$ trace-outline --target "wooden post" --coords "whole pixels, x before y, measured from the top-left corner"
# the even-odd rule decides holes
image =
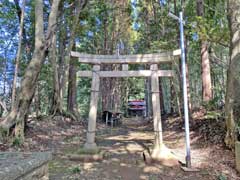
[[[160,103],[159,86],[159,79],[157,75],[158,67],[158,65],[156,64],[152,64],[150,68],[151,68],[152,72],[151,79],[152,100],[153,117],[154,127],[154,132],[155,138],[154,145],[154,149],[157,148],[158,148],[163,144],[162,131],[161,113],[160,107]]]
[[[99,92],[100,76],[99,78],[100,65],[94,65],[93,67],[92,76],[91,93],[90,107],[88,123],[87,140],[84,146],[87,149],[93,149],[97,148],[97,146],[95,142],[96,123],[97,114],[98,100]]]

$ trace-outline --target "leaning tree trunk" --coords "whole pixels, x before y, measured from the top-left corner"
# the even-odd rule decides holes
[[[226,132],[225,142],[228,147],[233,148],[234,148],[235,142],[237,139],[237,135],[239,135],[240,111],[240,76],[240,28],[239,30],[240,22],[240,0],[228,0],[228,8],[230,33],[231,37],[230,48],[230,60],[228,72],[227,77],[227,90],[226,95],[225,110],[227,133]]]
[[[23,79],[21,83],[19,95],[14,107],[6,118],[2,121],[0,125],[4,132],[8,132],[11,127],[16,124],[15,129],[15,136],[23,140],[24,138],[24,129],[25,121],[28,116],[29,108],[33,98],[36,86],[38,77],[43,63],[45,59],[48,49],[51,43],[52,34],[54,33],[56,25],[56,21],[58,9],[58,7],[60,0],[53,0],[52,5],[51,11],[49,17],[49,22],[47,31],[46,40],[44,37],[43,14],[43,4],[42,0],[36,0],[35,3],[35,49],[31,60],[25,72]]]

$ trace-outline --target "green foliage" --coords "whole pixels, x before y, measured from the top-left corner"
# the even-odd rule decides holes
[[[74,166],[76,167],[73,167],[70,169],[73,174],[76,174],[81,172],[81,170],[79,166]]]
[[[216,111],[207,111],[206,116],[205,114],[205,119],[211,119],[215,120],[219,118],[220,117],[222,117],[222,114]]]
[[[51,76],[53,73],[52,66],[49,64],[51,63],[47,61],[43,66],[41,70],[41,71],[38,82],[38,89],[37,89],[39,94],[40,102],[40,109],[42,113],[42,115],[47,115],[50,107],[51,105],[51,101],[53,94],[53,76]]]
[[[90,94],[91,83],[91,79],[87,78],[80,78],[82,79],[78,79],[78,89],[77,96],[78,106],[80,111],[79,111],[81,115],[85,118],[87,117],[89,110]]]
[[[203,106],[207,111],[211,111],[217,108],[217,98],[215,98],[207,102],[203,102]]]
[[[22,138],[18,137],[14,137],[12,141],[12,145],[16,147],[20,147],[24,142],[23,142]]]
[[[0,142],[5,142],[6,141],[9,134],[9,131],[8,130],[1,127],[0,128]]]
[[[176,26],[175,22],[167,16],[168,12],[167,8],[160,8],[158,3],[156,2],[148,3],[145,1],[137,1],[136,7],[135,8],[137,12],[137,17],[135,17],[135,22],[133,22],[139,26],[136,30],[137,30],[139,34],[139,38],[135,42],[135,51],[138,53],[157,52],[165,50],[169,50],[174,49],[177,47],[178,41],[177,39],[178,35],[178,29]]]
[[[129,100],[138,99],[144,99],[145,95],[145,89],[144,85],[145,79],[139,78],[130,78],[128,79],[129,95]]]
[[[227,177],[225,175],[221,174],[220,175],[219,174],[217,178],[219,179],[217,180],[227,180]]]
[[[187,56],[189,67],[190,89],[193,105],[194,107],[198,107],[202,105],[201,65],[200,40],[205,40],[209,41],[211,47],[215,52],[218,58],[219,57],[225,62],[228,54],[228,50],[220,44],[228,45],[229,37],[229,32],[227,24],[227,20],[225,14],[225,4],[221,1],[216,1],[216,4],[209,2],[205,12],[205,17],[200,17],[196,15],[196,1],[186,1],[184,5],[185,12],[184,10],[186,20],[187,20],[185,32],[187,44]],[[167,50],[168,51],[179,48],[179,30],[176,22],[167,16],[168,8],[178,13],[180,8],[180,3],[177,2],[175,10],[173,3],[169,3],[167,8],[160,7],[158,3],[154,1],[136,1],[127,10],[131,17],[130,21],[120,28],[124,31],[128,32],[124,36],[123,40],[126,48],[128,49],[127,53],[147,53],[158,52]],[[105,34],[110,35],[114,30],[114,15],[118,9],[113,8],[111,4],[107,3],[100,1],[102,2],[90,4],[94,9],[94,10],[90,8],[90,13],[86,21],[86,30],[93,32],[93,37],[84,38],[84,40],[79,47],[81,51],[92,53],[105,53],[103,45]],[[226,71],[220,66],[212,62],[211,67],[213,72],[212,77],[215,80],[213,88],[214,92],[214,100],[205,105],[207,109],[213,109],[217,107],[217,104],[223,100],[225,92],[224,81]],[[144,98],[144,80],[137,78],[129,78],[126,83],[129,88],[129,98],[134,99],[140,99]],[[79,100],[78,100],[81,113],[86,116],[88,112],[89,96],[89,80],[80,80],[81,83],[86,85],[79,85]],[[169,81],[163,81],[164,87],[163,87],[165,102],[165,104],[169,109],[170,93]],[[96,16],[101,23],[96,26]],[[107,22],[107,26],[103,26],[105,21]],[[130,67],[130,69],[137,69],[137,67]],[[211,11],[216,7],[216,12]],[[126,31],[128,27],[132,31]],[[116,48],[116,43],[114,40],[114,45]],[[193,38],[197,35],[197,39]]]
[[[180,1],[169,1],[165,7],[160,7],[158,1],[137,0],[133,2],[129,0],[119,1],[89,1],[86,8],[81,12],[80,16],[79,25],[76,32],[76,51],[81,52],[95,54],[116,54],[117,44],[122,40],[124,47],[120,54],[152,53],[173,50],[179,48],[179,28],[177,22],[167,15],[169,10],[177,14],[181,7]],[[201,17],[197,16],[196,11],[196,1],[184,1],[183,5],[184,11],[184,15],[186,22],[185,31],[187,50],[187,57],[191,99],[193,107],[198,107],[202,105],[201,62],[200,41],[205,40],[209,42],[210,50],[211,72],[213,85],[214,99],[207,104],[203,104],[207,109],[212,110],[216,108],[219,102],[223,101],[225,95],[226,73],[228,57],[229,33],[226,10],[226,1],[219,0],[213,1],[208,0],[204,5],[205,16]],[[0,20],[1,24],[0,47],[3,51],[0,55],[0,74],[6,73],[6,84],[11,84],[11,79],[14,71],[6,72],[7,67],[5,61],[8,65],[14,63],[15,52],[17,45],[17,34],[19,24],[14,2],[6,0],[3,0],[0,5]],[[58,65],[60,66],[61,60],[66,55],[60,51],[60,45],[68,46],[73,16],[73,10],[72,1],[64,1],[61,11],[59,15],[57,31],[57,45]],[[53,70],[49,58],[43,65],[38,81],[38,90],[40,102],[40,112],[44,115],[48,114],[53,94]],[[35,34],[34,25],[34,1],[26,2],[26,13],[24,25],[27,38],[28,50],[25,52],[25,45],[20,64],[20,68],[18,76],[21,80],[34,49],[34,38]],[[83,117],[87,117],[89,109],[91,79],[85,78],[77,78],[77,100],[79,111]],[[145,80],[140,78],[129,78],[124,82],[130,99],[143,99],[145,96]],[[170,81],[163,79],[162,82],[164,98],[164,104],[169,110],[171,97],[170,86]],[[88,70],[92,68],[88,65],[79,64],[76,60],[76,66],[81,70]],[[45,15],[44,19],[46,23],[50,6],[45,3],[44,8]],[[136,70],[141,67],[131,65],[130,69]],[[64,94],[64,109],[66,105],[67,94]],[[31,112],[36,110],[35,106],[31,106]],[[211,52],[215,53],[217,59],[212,57]],[[179,87],[179,82],[176,82],[174,86]],[[179,71],[178,64],[174,70]],[[127,97],[122,97],[125,101]]]

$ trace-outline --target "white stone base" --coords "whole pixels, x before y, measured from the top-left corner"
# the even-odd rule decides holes
[[[86,142],[84,145],[84,148],[87,149],[93,150],[98,148],[96,143],[90,143]]]
[[[150,158],[152,159],[147,161],[156,162],[158,162],[163,165],[172,167],[173,166],[178,166],[179,164],[179,162],[177,158],[172,152],[172,151],[163,144],[162,144],[158,146],[156,146],[154,147],[149,157]],[[145,156],[147,157],[146,154]]]

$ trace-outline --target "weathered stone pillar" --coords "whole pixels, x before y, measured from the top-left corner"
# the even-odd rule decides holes
[[[158,69],[158,65],[156,64],[152,64],[150,67],[152,71],[151,77],[151,81],[152,101],[153,118],[154,128],[154,144],[153,149],[151,153],[151,157],[152,159],[160,162],[165,165],[170,166],[174,166],[178,164],[178,160],[176,158],[168,148],[164,145],[163,140],[162,124],[161,119],[160,99],[159,86],[159,78],[157,74]]]
[[[90,104],[90,108],[88,121],[88,125],[87,138],[84,148],[89,149],[93,149],[97,148],[97,146],[95,142],[96,123],[97,114],[98,100],[99,92],[100,76],[99,78],[100,65],[95,65],[93,66],[92,75],[91,94]]]
[[[159,78],[157,74],[158,69],[158,65],[156,64],[152,64],[150,67],[152,71],[151,80],[152,101],[153,118],[154,128],[154,134],[155,138],[154,143],[154,150],[160,148],[160,147],[163,143],[162,132],[161,112],[160,107],[160,103],[159,86]]]

